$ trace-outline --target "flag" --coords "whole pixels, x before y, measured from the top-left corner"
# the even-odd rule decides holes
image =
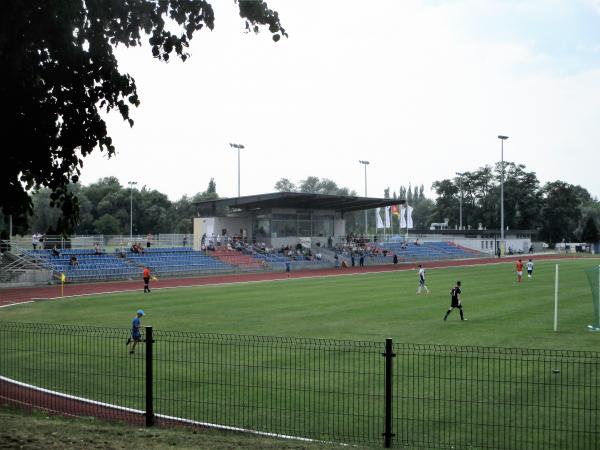
[[[61,283],[63,283],[64,284],[66,280],[66,277],[64,273],[61,273]]]
[[[407,212],[406,225],[408,229],[412,229],[413,228],[413,224],[412,215],[413,208],[411,207],[407,204]]]
[[[391,225],[390,220],[390,207],[388,206],[389,207],[385,207],[385,228],[390,228]]]
[[[392,215],[398,217],[400,213],[398,205],[392,205],[391,207],[391,211]]]
[[[406,207],[403,205],[401,205],[400,208],[400,228],[406,228]]]
[[[379,229],[384,228],[380,210],[382,208],[376,208],[375,212],[376,214],[376,228]]]

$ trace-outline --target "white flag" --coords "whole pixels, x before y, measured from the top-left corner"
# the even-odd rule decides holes
[[[412,229],[413,228],[413,224],[412,215],[413,208],[408,205],[407,206],[407,227],[408,229]]]
[[[400,227],[401,229],[406,228],[406,208],[404,205],[400,205]]]
[[[388,206],[386,207],[385,208],[385,228],[390,228],[391,224],[390,219],[390,207]]]
[[[376,208],[375,212],[376,214],[376,228],[379,229],[384,228],[384,227],[380,211],[381,208]]]

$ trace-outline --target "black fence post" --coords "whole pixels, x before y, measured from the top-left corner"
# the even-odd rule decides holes
[[[146,348],[146,409],[145,413],[146,419],[146,427],[150,427],[154,425],[153,400],[153,337],[152,326],[145,326]]]
[[[393,433],[392,412],[392,408],[393,404],[392,400],[393,388],[393,360],[392,358],[396,356],[393,352],[393,347],[392,338],[386,338],[385,347],[385,353],[381,354],[385,357],[385,407],[384,442],[384,448],[390,448],[392,443],[392,437],[396,435]]]

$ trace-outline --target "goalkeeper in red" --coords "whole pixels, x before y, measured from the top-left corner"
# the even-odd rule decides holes
[[[449,315],[455,308],[459,309],[460,316],[462,321],[466,321],[467,320],[464,316],[462,305],[460,297],[461,293],[461,282],[457,281],[455,287],[451,291],[451,305],[445,315],[443,320],[446,321]]]

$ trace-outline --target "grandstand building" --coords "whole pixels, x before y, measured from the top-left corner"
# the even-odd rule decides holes
[[[249,196],[210,200],[196,203],[198,216],[194,221],[194,249],[200,250],[202,237],[239,235],[251,241],[261,241],[274,248],[297,244],[300,240],[308,246],[317,245],[326,245],[328,239],[346,235],[344,214],[348,212],[365,210],[405,203],[404,200],[289,192],[282,192]]]

